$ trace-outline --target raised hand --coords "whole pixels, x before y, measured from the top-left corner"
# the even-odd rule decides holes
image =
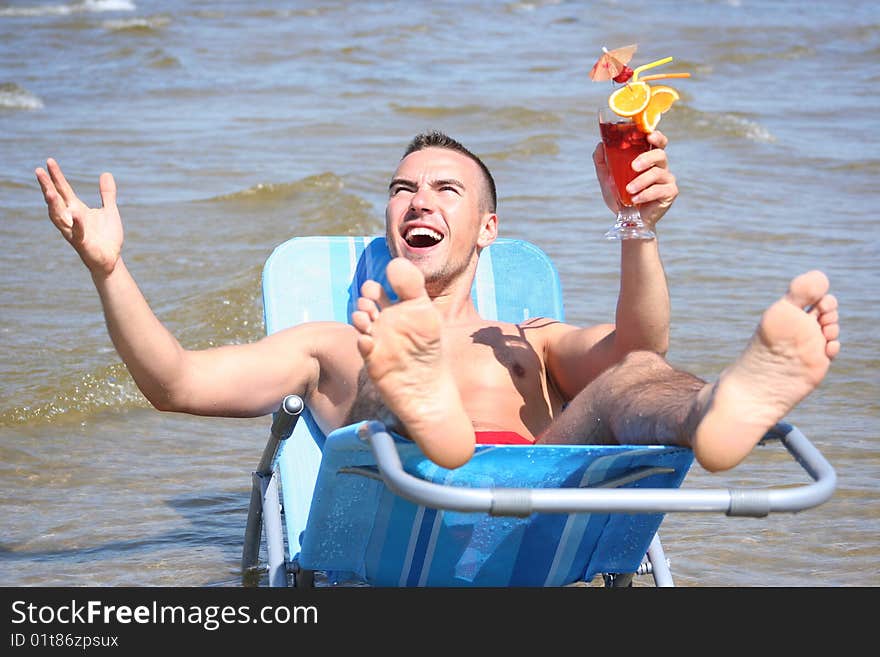
[[[653,148],[639,156],[634,162],[640,173],[629,185],[628,190],[632,194],[633,200],[638,205],[642,220],[650,227],[654,227],[672,204],[679,192],[675,178],[668,168],[668,161],[665,149],[669,139],[656,129],[646,137]],[[606,205],[616,213],[619,207],[612,176],[606,164],[603,145],[600,141],[593,153],[594,165]]]
[[[123,242],[123,226],[116,203],[116,185],[111,173],[102,173],[99,180],[99,189],[102,202],[102,208],[90,208],[79,199],[55,160],[48,158],[46,169],[36,168],[35,174],[43,193],[50,219],[64,237],[73,247],[92,274],[106,276],[113,272],[119,259]]]

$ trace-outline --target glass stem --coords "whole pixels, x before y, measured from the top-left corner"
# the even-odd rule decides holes
[[[641,217],[640,212],[637,206],[633,205],[634,206],[622,206],[618,212],[617,223],[619,228],[640,228],[644,227],[644,223]]]
[[[606,239],[613,240],[644,239],[654,239],[656,235],[644,222],[641,217],[640,212],[637,206],[622,206],[619,210],[615,224],[605,235]]]

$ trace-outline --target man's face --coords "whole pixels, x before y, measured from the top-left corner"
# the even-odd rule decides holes
[[[414,263],[424,275],[430,291],[443,286],[467,270],[470,265],[476,265],[477,251],[493,241],[497,233],[495,215],[483,209],[481,202],[484,184],[479,166],[467,156],[452,150],[441,148],[428,148],[409,154],[400,164],[389,186],[389,199],[386,211],[386,235],[391,255],[405,257]]]

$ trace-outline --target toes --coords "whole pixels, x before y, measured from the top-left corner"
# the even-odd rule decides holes
[[[827,277],[822,271],[814,270],[798,276],[791,281],[786,297],[791,303],[801,308],[805,308],[819,302],[826,294],[829,287],[829,282]]]
[[[386,272],[389,283],[401,301],[419,298],[426,295],[424,276],[418,268],[407,259],[398,257],[389,262]]]
[[[367,359],[372,352],[375,345],[373,339],[368,335],[360,335],[357,340],[357,348],[362,358]]]
[[[839,325],[835,323],[825,326],[823,326],[822,331],[824,338],[828,341],[836,341],[839,337],[840,333],[839,329]]]
[[[820,312],[825,313],[836,311],[838,304],[836,297],[831,294],[826,294],[816,304],[816,308],[818,308]]]
[[[824,327],[833,324],[837,324],[839,321],[839,316],[837,310],[832,310],[834,311],[824,312],[818,316],[818,321],[820,325]]]
[[[358,310],[367,314],[370,320],[374,321],[378,318],[379,312],[379,307],[374,300],[361,296],[357,302],[357,310]]]
[[[829,359],[834,359],[838,354],[840,350],[841,346],[839,341],[834,340],[828,342],[826,346],[826,354]]]
[[[382,285],[374,280],[366,280],[361,287],[361,296],[371,300],[380,308],[386,307],[391,304]]]
[[[352,313],[351,317],[352,325],[363,335],[369,335],[372,331],[373,322],[368,312],[361,310],[357,310]]]

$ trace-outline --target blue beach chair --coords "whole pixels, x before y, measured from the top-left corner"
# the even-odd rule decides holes
[[[321,582],[387,586],[558,586],[591,581],[600,574],[608,586],[628,586],[636,574],[651,573],[657,586],[673,585],[657,531],[667,511],[712,512],[761,517],[775,511],[797,511],[823,503],[833,492],[837,477],[828,462],[796,428],[780,422],[764,439],[779,438],[814,481],[806,485],[785,489],[687,490],[680,487],[694,459],[690,450],[671,446],[582,446],[478,445],[474,457],[463,467],[448,471],[428,460],[412,442],[391,433],[378,421],[361,422],[324,435],[298,397],[288,396],[274,415],[269,438],[255,473],[242,557],[242,585],[313,586],[317,572]],[[316,237],[293,238],[274,249],[263,271],[263,299],[267,333],[318,319],[348,322],[363,281],[371,277],[387,286],[383,273],[390,257],[383,237]],[[501,238],[482,253],[472,295],[483,317],[517,323],[534,316],[565,320],[557,270],[543,252],[528,242]]]

